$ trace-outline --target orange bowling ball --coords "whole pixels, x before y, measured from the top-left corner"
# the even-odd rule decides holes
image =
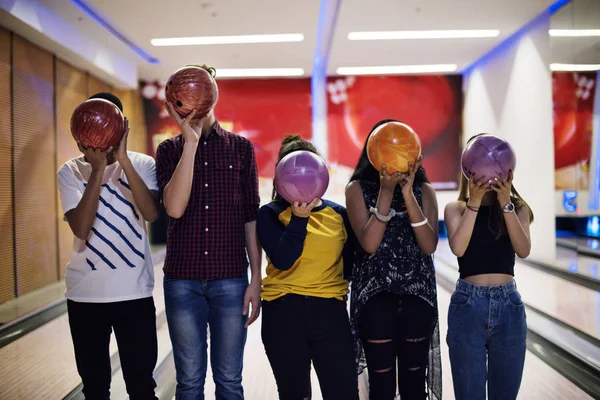
[[[409,126],[400,122],[388,122],[378,127],[370,136],[367,143],[367,153],[370,163],[380,172],[383,164],[386,164],[387,173],[390,174],[397,172],[405,173],[409,171],[409,163],[414,163],[421,154],[421,146],[419,138],[413,129]]]

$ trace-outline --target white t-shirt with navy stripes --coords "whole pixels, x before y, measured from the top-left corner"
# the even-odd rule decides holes
[[[154,284],[154,270],[146,227],[146,223],[135,203],[124,172],[119,162],[107,166],[103,175],[99,206],[93,226],[86,240],[81,240],[74,236],[73,255],[66,269],[66,297],[72,301],[100,303],[133,300],[152,296]],[[91,165],[81,156],[68,161],[58,170],[58,185],[63,214],[77,207],[82,197],[91,173]],[[127,152],[132,164],[149,189],[158,191],[155,162],[152,157],[134,152]]]

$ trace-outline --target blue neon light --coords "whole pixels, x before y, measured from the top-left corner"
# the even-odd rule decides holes
[[[570,2],[572,0],[559,0],[554,3],[546,10],[524,25],[489,51],[463,69],[462,74],[467,75],[477,66],[485,63],[492,58],[510,49],[521,37],[525,33],[529,31],[531,27],[535,26],[541,18],[547,18],[551,15]]]
[[[146,52],[141,48],[128,39],[100,16],[100,15],[93,10],[81,0],[71,0],[71,2],[77,6],[81,10],[106,30],[132,50],[142,58],[148,62],[154,64],[159,63],[159,60]]]
[[[572,0],[559,0],[549,6],[548,11],[549,14],[551,15],[558,11],[560,9],[571,1]]]
[[[588,217],[587,223],[586,230],[587,235],[591,237],[600,237],[600,218],[597,216],[591,216],[593,217]]]
[[[577,209],[577,200],[578,192],[574,190],[565,190],[563,193],[563,208],[568,212],[575,212]]]

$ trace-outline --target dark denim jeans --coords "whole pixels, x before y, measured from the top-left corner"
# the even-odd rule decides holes
[[[451,298],[448,317],[448,328],[447,341],[449,349],[454,389],[456,400],[486,400],[486,383],[488,400],[513,400],[517,398],[523,373],[526,349],[526,335],[527,331],[525,310],[514,280],[499,286],[486,287],[473,285],[460,279]]]
[[[207,326],[210,327],[211,365],[216,388],[215,399],[220,400],[243,400],[242,375],[244,346],[246,341],[247,332],[244,326],[246,318],[243,314],[243,303],[245,292],[248,286],[248,277],[210,281],[164,279],[164,288],[166,313],[175,362],[177,381],[176,400],[203,400],[207,365]]]

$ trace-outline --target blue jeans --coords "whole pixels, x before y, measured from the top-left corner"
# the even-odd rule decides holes
[[[522,378],[526,351],[526,342],[527,326],[524,306],[514,280],[499,286],[486,287],[473,285],[460,279],[451,298],[448,317],[448,328],[447,341],[449,349],[455,396],[456,400],[486,400],[486,382],[488,400],[512,400],[517,398]]]
[[[242,375],[244,349],[247,333],[244,327],[247,317],[243,316],[243,304],[245,292],[248,286],[248,277],[244,277],[211,281],[164,279],[164,287],[166,313],[175,362],[177,379],[176,400],[203,400],[207,365],[207,326],[210,327],[211,364],[216,390],[216,400],[243,400]]]

